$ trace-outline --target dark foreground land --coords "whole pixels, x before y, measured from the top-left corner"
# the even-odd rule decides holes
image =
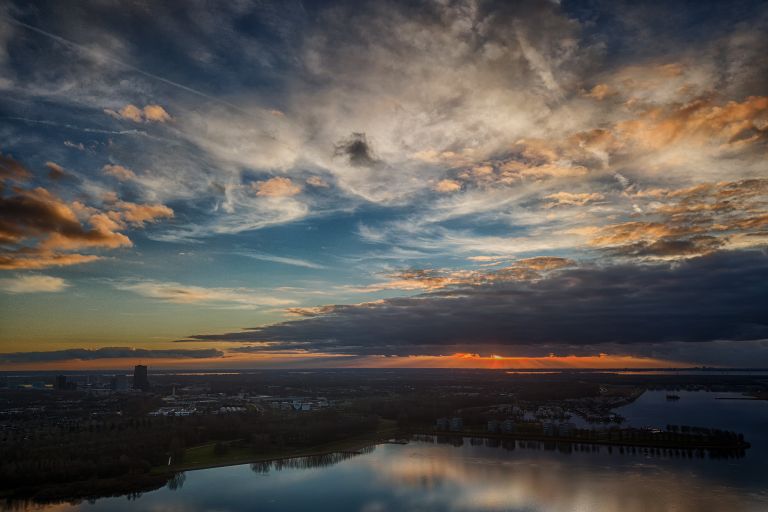
[[[324,462],[329,454],[355,454],[376,443],[423,433],[449,438],[482,437],[489,442],[525,441],[557,444],[561,450],[575,444],[603,444],[661,450],[693,450],[719,457],[740,456],[750,445],[739,433],[699,429],[694,426],[669,426],[664,430],[624,428],[614,409],[631,402],[646,389],[682,389],[700,389],[737,392],[748,398],[768,396],[768,375],[704,372],[699,374],[594,372],[527,373],[481,370],[325,370],[321,371],[263,371],[210,374],[153,373],[151,391],[111,391],[99,383],[110,378],[96,374],[66,377],[70,384],[60,391],[44,386],[54,381],[54,376],[38,375],[4,376],[0,396],[0,497],[10,500],[24,498],[39,502],[83,499],[143,492],[171,483],[182,471],[223,465],[264,462],[289,457],[305,457]],[[436,431],[438,418],[460,418],[460,425]],[[506,431],[488,432],[489,423],[505,421]],[[586,420],[601,425],[601,429],[590,429]],[[560,431],[551,431],[551,425],[561,424]],[[579,418],[580,428],[568,422]]]

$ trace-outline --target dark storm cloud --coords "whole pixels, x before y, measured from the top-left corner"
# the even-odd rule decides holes
[[[391,355],[448,353],[454,347],[463,347],[463,351],[482,351],[490,347],[504,347],[522,355],[535,355],[543,350],[570,353],[599,351],[600,344],[619,344],[631,351],[633,345],[675,342],[703,342],[715,340],[758,340],[768,338],[768,257],[761,251],[722,252],[677,263],[640,266],[626,265],[565,269],[541,280],[452,288],[405,298],[393,298],[370,303],[325,307],[312,317],[227,334],[191,336],[193,340],[220,341],[275,341],[264,350],[280,350],[282,341],[290,349],[301,347],[312,351]]]
[[[124,358],[145,358],[149,359],[164,358],[198,359],[223,357],[223,353],[215,349],[181,349],[161,350],[137,349],[126,347],[106,347],[97,349],[85,349],[79,348],[42,352],[20,352],[0,354],[0,363],[38,363],[71,360],[90,360]]]
[[[350,165],[357,167],[375,167],[381,163],[374,155],[371,145],[365,133],[352,133],[348,138],[338,142],[335,146],[334,151],[334,156],[346,157]]]

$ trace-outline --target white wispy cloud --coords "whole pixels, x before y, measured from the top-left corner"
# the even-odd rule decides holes
[[[215,306],[223,308],[246,309],[264,306],[287,306],[297,304],[295,300],[275,297],[255,289],[236,287],[207,287],[179,284],[181,283],[149,280],[129,281],[113,282],[112,284],[116,289],[135,293],[142,296],[176,304],[194,304]]]
[[[308,260],[298,258],[288,257],[252,251],[235,251],[228,254],[234,254],[245,257],[265,261],[269,261],[294,266],[315,269],[323,269],[327,267]]]
[[[69,287],[70,283],[61,278],[51,276],[34,274],[20,275],[11,278],[0,279],[0,290],[9,293],[17,294],[30,293],[53,293],[63,291]]]

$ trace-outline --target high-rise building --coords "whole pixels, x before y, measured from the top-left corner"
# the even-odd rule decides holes
[[[144,391],[148,391],[150,387],[148,376],[148,370],[147,366],[143,365],[136,365],[134,370],[133,387],[134,389],[138,389]]]

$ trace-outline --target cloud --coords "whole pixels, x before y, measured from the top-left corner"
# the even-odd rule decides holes
[[[103,173],[114,177],[120,181],[133,181],[137,179],[137,175],[132,170],[121,165],[111,164],[106,164],[102,169]]]
[[[763,284],[768,276],[768,256],[762,252],[722,252],[677,263],[639,266],[625,265],[565,268],[538,280],[509,281],[445,289],[407,298],[393,298],[360,304],[327,306],[302,320],[284,322],[233,333],[189,336],[194,341],[284,342],[291,347],[300,342],[309,351],[357,354],[407,355],[412,354],[451,354],[460,346],[475,352],[488,352],[525,356],[545,355],[550,352],[561,354],[599,353],[605,344],[619,344],[627,354],[650,343],[687,342],[707,342],[717,340],[759,340],[768,338],[765,310],[768,306],[768,291]],[[697,344],[689,347],[694,355]]]
[[[53,181],[57,181],[62,179],[68,176],[68,174],[61,165],[54,162],[49,161],[44,165],[49,169],[48,178]]]
[[[768,179],[749,179],[748,180],[701,183],[691,188],[635,190],[633,200],[645,202],[632,221],[592,228],[590,244],[595,247],[606,248],[614,255],[649,257],[685,257],[709,253],[722,247],[727,248],[737,244],[740,248],[765,246],[768,221],[765,205],[768,200]]]
[[[82,142],[78,143],[73,142],[69,140],[65,140],[63,144],[67,147],[81,151],[85,151],[86,149],[83,143]]]
[[[322,178],[318,176],[310,176],[310,177],[306,179],[306,183],[314,187],[323,188],[328,188],[329,184]]]
[[[266,197],[290,197],[301,193],[301,187],[293,183],[293,182],[290,178],[282,177],[274,177],[267,180],[252,183],[252,187],[256,190],[256,195]]]
[[[269,261],[289,265],[307,268],[318,269],[322,269],[326,268],[325,266],[303,259],[275,255],[251,251],[236,251],[228,254],[233,254],[241,256],[264,261]]]
[[[562,206],[582,206],[605,199],[604,195],[600,193],[581,193],[560,192],[543,196],[551,201],[544,206],[548,208]]]
[[[152,349],[142,349],[126,347],[106,347],[95,349],[75,348],[62,350],[34,352],[17,352],[0,354],[0,363],[10,364],[19,363],[40,363],[72,360],[91,361],[89,360],[126,358],[141,359],[163,359],[167,358],[178,359],[198,359],[219,358],[224,356],[224,352],[214,349],[168,349],[164,350]]]
[[[162,106],[155,104],[146,105],[142,108],[136,106],[132,104],[128,104],[118,110],[105,109],[104,112],[113,117],[119,119],[129,120],[135,123],[164,123],[173,119]]]
[[[614,90],[609,85],[605,84],[597,84],[587,93],[584,95],[595,99],[601,101],[608,97],[612,96],[616,94]]]
[[[538,52],[536,48],[529,43],[523,25],[519,21],[515,23],[515,32],[523,55],[530,66],[537,74],[546,87],[548,89],[554,93],[561,94],[561,89],[555,78],[548,59]]]
[[[119,118],[130,120],[134,122],[139,123],[144,122],[143,113],[141,109],[131,104],[123,106],[119,111],[105,110],[105,112],[114,117]]]
[[[461,183],[455,180],[449,179],[443,179],[438,182],[434,187],[437,192],[444,193],[449,193],[456,192],[461,190]]]
[[[347,138],[336,143],[334,149],[334,155],[347,158],[349,164],[354,167],[365,167],[372,168],[378,166],[381,162],[375,157],[369,141],[365,133],[353,133]]]
[[[711,236],[694,236],[687,238],[666,238],[650,241],[639,241],[608,249],[608,253],[616,256],[629,257],[672,259],[683,257],[698,256],[711,253],[720,249],[725,245],[725,241]]]
[[[97,2],[72,10],[53,2],[38,10],[39,24],[68,38],[62,41],[16,24],[31,44],[9,44],[2,89],[8,97],[4,139],[15,154],[29,155],[39,168],[35,177],[6,158],[0,159],[4,201],[15,196],[71,212],[76,220],[33,227],[30,220],[2,246],[0,268],[42,268],[91,261],[132,242],[132,230],[147,227],[150,239],[185,243],[208,236],[219,244],[249,230],[271,228],[265,244],[284,239],[288,230],[333,227],[332,237],[343,236],[350,217],[361,227],[339,245],[352,265],[326,274],[343,284],[311,284],[344,296],[352,289],[390,296],[394,289],[448,293],[460,287],[501,287],[544,281],[535,268],[513,266],[516,259],[545,254],[610,266],[710,256],[721,250],[767,246],[765,197],[758,180],[766,175],[765,17],[748,15],[755,8],[717,9],[726,19],[696,17],[697,27],[680,26],[681,11],[604,3],[592,9],[613,23],[593,23],[575,3],[392,2],[382,1],[314,6],[237,3],[215,9],[205,2],[188,6],[194,16],[179,17],[163,6],[149,11],[131,3],[120,7],[122,23],[110,23],[109,8]],[[44,184],[42,163],[47,157],[78,171],[78,183]],[[141,70],[157,68],[156,49],[161,47],[180,82],[172,83]],[[300,266],[307,261],[281,247],[273,261]],[[88,150],[79,153],[60,146],[74,131]],[[169,217],[169,204],[177,211],[170,229],[149,226]],[[242,28],[245,18],[264,28],[257,37]],[[105,130],[108,124],[127,124],[131,130]],[[321,244],[324,237],[307,234],[307,244]],[[40,157],[40,146],[62,152]],[[495,259],[468,263],[472,254]],[[115,122],[97,109],[110,106]],[[52,198],[33,191],[41,183]],[[89,40],[87,49],[70,43]],[[466,268],[443,268],[457,261]],[[279,226],[305,219],[301,226]]]
[[[751,96],[742,101],[729,101],[721,105],[709,98],[702,98],[686,103],[652,108],[641,113],[637,118],[620,122],[616,126],[616,131],[620,137],[646,150],[651,149],[655,150],[683,144],[711,145],[715,147],[726,148],[754,143],[765,139],[768,134],[768,96]]]
[[[63,291],[70,286],[64,279],[56,277],[41,275],[21,275],[13,278],[8,278],[0,279],[0,289],[8,293],[51,293]]]
[[[725,28],[689,50],[666,47],[662,55],[646,55],[643,45],[630,41],[620,59],[608,58],[607,46],[614,42],[601,30],[591,33],[568,6],[545,2],[477,5],[467,2],[416,6],[394,2],[319,6],[309,20],[304,12],[256,5],[217,12],[198,6],[201,21],[192,37],[185,23],[166,14],[158,19],[134,8],[125,8],[126,17],[158,34],[174,34],[179,74],[188,73],[190,87],[201,76],[222,76],[221,97],[235,98],[228,107],[198,94],[189,98],[182,86],[170,99],[157,79],[121,68],[113,71],[108,61],[80,76],[62,69],[61,90],[69,81],[101,100],[89,104],[111,105],[115,116],[139,122],[166,119],[166,108],[127,98],[155,98],[185,120],[164,131],[178,151],[168,151],[168,141],[142,141],[141,150],[113,144],[111,151],[124,153],[120,160],[134,169],[153,169],[132,180],[131,188],[147,202],[182,203],[191,211],[174,230],[152,235],[176,241],[274,226],[335,211],[352,211],[368,201],[392,208],[393,217],[417,209],[423,217],[446,213],[451,198],[466,230],[480,232],[492,216],[520,234],[516,221],[532,203],[556,205],[543,198],[554,193],[603,194],[600,206],[615,218],[625,199],[604,189],[604,173],[620,171],[642,185],[655,185],[675,179],[678,187],[700,179],[702,174],[752,175],[761,170],[753,155],[760,147],[748,134],[764,129],[759,88],[745,86],[761,73],[743,64],[764,39],[755,23]],[[281,205],[279,211],[252,198],[252,173],[278,173],[296,186],[328,188]],[[640,139],[687,114],[679,141],[699,147],[708,138],[719,139],[742,124],[746,127],[726,149],[705,143],[695,162],[670,145],[649,150]],[[117,26],[95,27],[93,40],[105,43],[105,53],[142,70],[142,43]],[[268,44],[243,32],[238,21],[245,11],[275,31]],[[243,76],[259,72],[264,88],[243,88]],[[61,31],[79,25],[77,15],[61,11]],[[503,204],[495,194],[500,188],[521,195]],[[723,58],[743,66],[716,72]],[[60,102],[73,101],[37,84],[39,89]],[[234,47],[242,66],[225,66]],[[721,129],[695,129],[695,123],[725,126]],[[430,234],[415,228],[409,235],[412,240]],[[461,204],[458,196],[475,195]],[[712,90],[726,84],[727,93]],[[725,170],[719,158],[730,159]]]
[[[120,212],[112,212],[111,218],[119,219],[133,226],[143,227],[146,222],[155,222],[159,219],[166,218],[171,218],[175,215],[172,209],[162,204],[139,204],[123,201],[117,201],[114,205]]]
[[[31,174],[25,167],[12,157],[8,155],[2,155],[0,152],[0,180],[4,180],[9,179],[17,181],[23,181],[30,178]]]
[[[356,287],[347,288],[353,291],[367,292],[396,289],[401,290],[438,290],[443,288],[470,285],[474,286],[499,282],[541,279],[546,272],[575,265],[574,261],[559,257],[536,257],[516,261],[510,265],[502,268],[487,271],[473,270],[417,269],[402,270],[388,275],[389,281],[356,288]]]
[[[145,222],[153,222],[158,219],[172,217],[173,213],[170,208],[155,204],[138,204],[122,201],[100,208],[89,206],[77,200],[69,202],[42,187],[26,188],[17,185],[9,190],[0,189],[0,269],[30,269],[69,265],[91,261],[99,258],[94,255],[74,254],[70,252],[86,249],[114,249],[133,246],[130,238],[123,232],[130,227],[143,227]],[[7,168],[13,170],[12,176],[20,176],[26,180],[31,174],[15,161],[6,159]]]
[[[253,289],[243,288],[208,287],[185,285],[178,283],[147,280],[125,281],[112,283],[116,289],[127,291],[146,297],[166,302],[178,304],[193,304],[210,305],[230,309],[248,309],[263,306],[287,306],[295,303],[295,301],[271,296]]]
[[[0,269],[5,270],[34,270],[55,267],[59,267],[83,264],[103,259],[97,255],[91,255],[59,253],[53,253],[45,251],[29,250],[26,251],[8,251],[0,253]]]
[[[39,246],[49,249],[63,248],[72,249],[83,247],[102,247],[113,248],[130,245],[129,238],[115,230],[119,227],[110,219],[102,213],[93,213],[89,219],[91,227],[84,226],[78,217],[77,204],[69,205],[44,188],[39,187],[32,189],[17,189],[10,195],[0,198],[0,211],[3,215],[3,219],[0,223],[0,241],[7,243],[16,243],[39,236],[46,237]],[[86,216],[91,212],[81,209]]]
[[[156,122],[163,123],[171,120],[171,116],[167,113],[165,109],[159,105],[146,105],[143,110],[143,114],[144,118],[147,122]]]

